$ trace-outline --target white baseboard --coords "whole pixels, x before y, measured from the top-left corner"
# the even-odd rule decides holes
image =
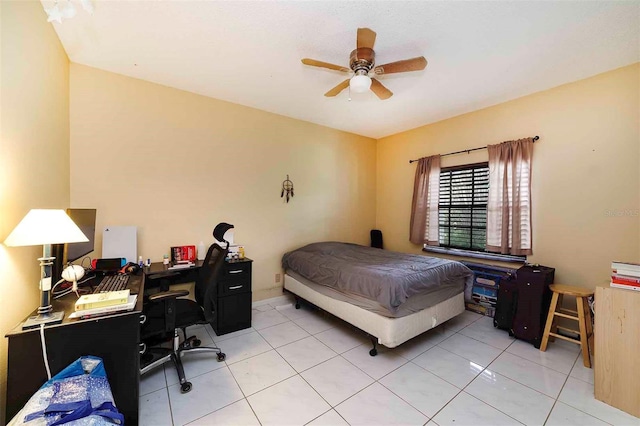
[[[277,306],[288,305],[294,303],[295,299],[292,295],[284,295],[275,297],[254,302],[252,302],[252,308],[256,308],[260,306],[269,305],[273,306],[275,308],[279,307]]]

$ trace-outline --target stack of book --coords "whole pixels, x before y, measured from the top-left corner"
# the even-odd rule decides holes
[[[185,246],[176,246],[170,247],[171,259],[171,263],[184,262],[186,261],[191,262],[195,262],[196,258],[196,245],[187,245]]]
[[[640,291],[640,264],[629,263],[625,262],[612,262],[612,273],[610,286],[612,287],[628,289],[638,291]]]
[[[180,269],[194,267],[196,259],[196,245],[188,245],[186,246],[176,246],[170,247],[171,259],[171,263],[168,269]]]
[[[193,267],[195,266],[195,262],[191,261],[174,261],[176,262],[172,262],[168,268],[169,269],[171,270],[176,269],[181,269]]]
[[[132,310],[135,305],[137,299],[137,295],[131,295],[129,289],[125,290],[90,294],[81,296],[75,303],[75,312],[69,316],[72,318],[87,318],[105,315],[119,312]]]

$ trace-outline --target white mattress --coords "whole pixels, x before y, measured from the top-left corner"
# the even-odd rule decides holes
[[[460,293],[431,307],[409,315],[397,318],[391,318],[382,316],[346,302],[334,299],[318,292],[289,275],[285,273],[284,280],[284,288],[311,303],[377,338],[378,343],[390,348],[395,347],[424,332],[458,315],[464,311],[464,293]]]
[[[293,271],[287,270],[286,274],[317,292],[325,295],[330,298],[340,300],[359,307],[371,312],[387,317],[400,317],[415,313],[437,304],[456,295],[462,291],[458,286],[452,285],[446,285],[437,287],[426,292],[413,295],[408,298],[393,312],[390,311],[378,302],[356,294],[339,291],[335,288],[319,284],[307,279]]]

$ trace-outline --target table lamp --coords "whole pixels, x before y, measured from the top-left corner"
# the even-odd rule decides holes
[[[67,214],[64,210],[48,209],[32,209],[28,213],[4,241],[5,246],[24,246],[43,245],[43,257],[36,259],[40,262],[41,272],[39,286],[41,293],[41,304],[37,311],[38,315],[29,318],[23,325],[22,329],[34,328],[42,324],[53,324],[62,322],[64,312],[54,312],[50,302],[50,294],[52,277],[47,275],[47,267],[51,266],[55,257],[51,257],[51,245],[55,244],[85,242],[89,240]]]

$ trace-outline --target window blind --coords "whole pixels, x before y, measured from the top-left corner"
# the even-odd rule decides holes
[[[486,244],[487,205],[489,189],[489,172],[487,163],[453,168],[442,169],[440,176],[439,215],[439,246],[479,251],[484,251]]]

